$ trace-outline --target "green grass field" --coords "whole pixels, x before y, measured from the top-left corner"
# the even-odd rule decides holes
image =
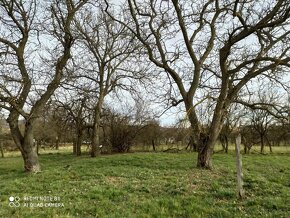
[[[24,174],[21,157],[11,155],[5,158],[0,158],[0,217],[125,217],[275,217],[290,217],[290,154],[271,154],[266,155],[252,154],[243,156],[245,199],[239,201],[236,197],[235,157],[232,153],[226,154],[219,153],[214,155],[214,170],[200,170],[195,167],[196,153],[138,153],[107,155],[92,159],[87,156],[75,157],[66,152],[40,155],[43,172],[32,175]],[[19,208],[14,199],[14,205],[9,206],[9,196],[20,197]],[[55,199],[36,199],[45,196],[57,198]],[[62,207],[51,207],[57,205]]]

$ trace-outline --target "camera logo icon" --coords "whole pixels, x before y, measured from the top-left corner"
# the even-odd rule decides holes
[[[19,207],[20,205],[20,198],[19,197],[15,197],[11,196],[10,198],[9,196],[9,206],[12,207]]]

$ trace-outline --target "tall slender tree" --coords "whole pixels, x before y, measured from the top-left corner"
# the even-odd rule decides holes
[[[76,28],[76,33],[78,36],[78,55],[75,61],[79,63],[78,67],[80,70],[76,73],[75,78],[81,79],[82,81],[86,80],[91,86],[89,92],[93,92],[97,97],[94,103],[93,116],[94,118],[93,125],[92,143],[91,156],[94,157],[100,154],[101,116],[106,96],[112,91],[117,88],[128,89],[127,85],[136,79],[142,79],[141,68],[128,61],[129,59],[134,60],[133,53],[137,48],[137,44],[133,41],[133,35],[129,33],[126,28],[113,20],[105,13],[101,4],[92,4],[91,7],[83,10],[79,17],[75,18]],[[85,54],[81,60],[78,58],[80,53]]]

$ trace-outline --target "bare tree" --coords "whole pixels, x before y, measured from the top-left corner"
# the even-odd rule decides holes
[[[132,34],[129,34],[126,28],[113,20],[103,11],[102,6],[98,4],[96,5],[91,4],[90,7],[83,10],[80,16],[75,19],[76,27],[76,31],[78,35],[78,48],[80,52],[84,54],[83,59],[78,61],[79,73],[75,78],[86,79],[90,85],[91,84],[90,92],[93,92],[97,97],[93,107],[94,115],[92,141],[91,157],[94,157],[100,154],[100,143],[101,123],[102,109],[107,95],[112,91],[116,90],[116,88],[128,90],[128,83],[137,78],[142,80],[142,76],[139,71],[140,67],[132,64],[128,59],[135,60],[132,56],[133,51],[137,49],[137,45],[133,40]],[[78,55],[76,59],[80,56]]]
[[[73,145],[73,153],[80,157],[81,154],[81,146],[82,146],[86,130],[88,130],[92,127],[91,122],[92,124],[91,116],[92,118],[92,109],[89,102],[93,100],[93,98],[89,98],[87,94],[79,92],[73,92],[67,93],[62,90],[62,97],[57,96],[59,100],[55,101],[57,105],[57,110],[62,109],[64,110],[65,114],[62,115],[66,117],[66,122],[70,123],[74,130]]]
[[[266,111],[258,110],[253,110],[252,113],[251,124],[258,135],[259,135],[260,139],[261,150],[259,151],[262,153],[264,152],[264,148],[266,143],[268,139],[267,134],[269,129],[268,129],[273,119],[273,118],[269,116],[269,115]],[[270,152],[272,152],[272,147],[268,140],[268,143],[270,148]]]
[[[264,105],[262,109],[256,109],[255,107],[251,107],[248,111],[247,117],[249,118],[250,122],[249,122],[254,131],[259,137],[261,147],[260,152],[263,153],[264,151],[265,144],[268,144],[269,148],[272,153],[272,145],[269,139],[268,133],[270,129],[275,123],[279,122],[280,117],[275,116],[277,113],[274,112],[275,109],[280,111],[280,116],[282,116],[283,120],[287,120],[287,113],[283,112],[284,108],[283,104],[283,96],[281,96],[280,91],[275,90],[274,86],[269,86],[264,85],[259,87],[259,92],[257,96],[259,103]],[[251,105],[251,102],[248,103]]]
[[[244,103],[243,99],[238,97],[246,91],[250,81],[256,78],[264,79],[271,78],[283,86],[283,82],[277,76],[279,72],[288,72],[289,64],[289,31],[287,27],[290,14],[290,2],[281,0],[273,1],[253,1],[223,1],[213,0],[192,2],[188,1],[181,2],[176,0],[166,1],[155,0],[145,1],[127,0],[124,9],[124,20],[116,19],[110,11],[107,1],[107,13],[114,19],[129,29],[134,36],[142,43],[148,58],[157,66],[165,71],[174,82],[180,93],[180,98],[171,102],[176,106],[180,101],[184,103],[192,129],[195,141],[198,146],[198,157],[197,166],[203,168],[211,168],[213,149],[222,127],[229,108],[233,102]],[[207,128],[203,128],[196,112],[196,105],[208,99],[215,101],[213,114]]]
[[[222,146],[223,149],[227,154],[230,142],[234,142],[235,138],[235,131],[240,128],[245,117],[247,113],[248,112],[244,110],[244,106],[242,105],[236,104],[232,104],[228,111],[226,118],[224,120],[223,126],[221,132],[220,130],[219,140]],[[243,134],[242,136],[242,141],[243,139]]]
[[[48,3],[50,9],[52,25],[52,30],[54,38],[58,41],[62,49],[57,59],[54,64],[54,71],[48,84],[44,90],[34,102],[30,101],[30,97],[35,94],[34,90],[35,84],[33,84],[35,72],[33,60],[29,60],[29,46],[33,46],[33,39],[39,32],[35,31],[38,22],[42,19],[40,16],[44,9],[34,0],[29,1],[15,0],[10,1],[2,0],[0,3],[1,16],[0,21],[3,28],[0,37],[1,60],[2,64],[1,69],[1,74],[0,97],[1,103],[0,107],[5,109],[9,112],[8,121],[14,141],[21,152],[24,162],[24,169],[28,172],[36,172],[40,171],[40,167],[37,154],[33,142],[33,130],[37,119],[40,115],[42,109],[51,96],[58,87],[63,77],[65,67],[71,55],[71,49],[74,40],[71,31],[71,24],[76,13],[79,9],[87,1],[77,1],[69,0],[65,1],[59,0],[54,0]],[[19,128],[19,120],[22,116],[25,121],[25,129],[23,134]],[[29,101],[32,105],[28,105]]]

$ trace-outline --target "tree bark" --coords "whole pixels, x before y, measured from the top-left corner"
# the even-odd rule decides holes
[[[24,170],[27,172],[31,172],[36,173],[41,171],[39,162],[37,153],[35,148],[33,144],[34,143],[30,144],[30,142],[26,142],[23,146],[24,147],[24,151],[23,151],[22,155],[24,162]]]
[[[96,119],[99,120],[95,122],[93,128],[93,133],[92,144],[91,157],[95,157],[100,155],[100,123],[99,118]]]
[[[198,155],[197,166],[198,168],[211,169],[212,167],[212,153],[213,153],[211,149],[210,150],[209,137],[207,134],[203,133],[201,133],[199,138],[198,149]]]
[[[248,149],[246,144],[244,144],[244,154],[247,154]]]
[[[200,132],[199,138],[198,149],[198,158],[197,167],[200,168],[208,169],[212,169],[212,157],[214,149],[214,147],[217,141],[223,125],[222,121],[225,114],[225,106],[222,107],[220,106],[225,104],[220,104],[218,103],[216,107],[214,116],[211,124],[209,128],[203,132]]]
[[[155,143],[154,139],[151,140],[152,144],[152,146],[154,153],[156,150]]]
[[[24,162],[24,170],[27,172],[31,172],[36,173],[41,171],[38,157],[37,153],[37,149],[34,142],[33,131],[34,121],[30,120],[27,120],[25,126],[25,130],[23,138],[21,145],[22,149],[21,151]]]
[[[270,153],[274,152],[272,150],[272,145],[270,141],[266,135],[266,139],[267,141],[269,146],[270,152]]]
[[[198,156],[197,161],[197,167],[200,168],[210,168],[211,164],[211,156],[208,149],[207,144],[207,138],[205,138],[205,134],[203,133],[202,132],[199,123],[199,121],[196,114],[195,109],[193,106],[192,98],[188,98],[185,102],[184,101],[189,121],[191,125],[192,131],[191,139],[190,143],[193,145],[197,145]]]
[[[76,146],[75,150],[76,148],[76,156],[81,156],[81,148],[83,136],[83,132],[82,128],[80,129],[78,129],[77,132]]]
[[[220,137],[219,137],[221,144],[223,148],[223,151],[226,153],[228,153],[228,138],[226,134],[220,134]]]
[[[92,144],[91,157],[95,157],[100,155],[100,136],[101,128],[100,124],[101,120],[101,113],[103,101],[103,97],[101,93],[100,94],[99,99],[95,108],[94,113],[94,120],[93,129],[92,140]]]
[[[12,137],[16,145],[19,149],[21,152],[24,162],[24,169],[27,173],[28,172],[36,173],[41,171],[37,153],[37,150],[34,144],[33,130],[35,119],[36,118],[27,119],[25,125],[25,130],[22,136],[22,134],[21,134],[18,123],[19,114],[15,111],[11,111],[7,120],[8,123],[10,128]]]
[[[193,104],[191,100],[189,100],[185,102],[186,110],[187,108],[187,113],[192,129],[192,143],[193,143],[197,145],[198,156],[197,161],[197,166],[198,168],[211,169],[212,167],[212,156],[213,150],[211,149],[212,145],[210,144],[209,135],[201,130],[201,129]]]
[[[40,148],[40,143],[37,141],[35,141],[34,145],[36,148],[36,152],[39,157],[40,154],[39,152]]]
[[[186,150],[187,150],[189,146],[190,150],[191,151],[197,152],[198,151],[197,144],[194,140],[193,136],[191,134]]]
[[[77,138],[74,138],[73,143],[73,154],[76,155],[77,153]]]
[[[226,135],[225,140],[225,153],[228,153],[228,145],[229,145],[228,141],[228,137]]]
[[[261,142],[261,148],[260,153],[263,154],[264,152],[264,136],[262,135],[260,136]]]
[[[1,157],[4,158],[4,151],[3,146],[3,142],[0,142],[0,147],[1,153]]]

